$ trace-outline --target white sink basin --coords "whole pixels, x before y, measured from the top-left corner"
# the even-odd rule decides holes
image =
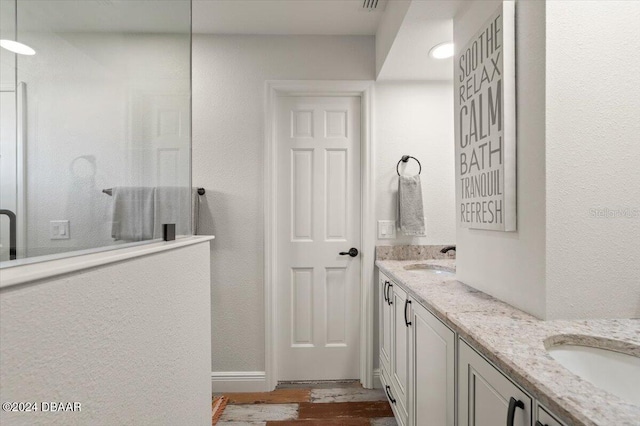
[[[419,264],[412,264],[404,266],[404,269],[413,272],[424,273],[442,276],[445,277],[455,277],[455,272],[450,271],[446,270],[439,266],[435,265],[421,263]]]
[[[640,406],[640,358],[630,355],[594,347],[571,345],[550,346],[547,350],[553,358],[570,371],[600,388],[615,395],[632,404]]]

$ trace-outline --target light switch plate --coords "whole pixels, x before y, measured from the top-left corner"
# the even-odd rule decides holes
[[[395,221],[391,220],[378,220],[378,239],[396,239],[396,225]]]
[[[69,220],[55,220],[50,222],[50,239],[53,240],[70,239],[70,225]]]

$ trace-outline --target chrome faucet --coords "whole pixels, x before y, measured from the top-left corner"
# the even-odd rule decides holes
[[[446,246],[439,251],[444,254],[445,254],[452,250],[455,251],[456,251],[456,246]]]

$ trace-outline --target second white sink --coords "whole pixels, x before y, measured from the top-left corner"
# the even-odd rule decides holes
[[[553,358],[570,371],[600,388],[617,396],[630,403],[640,406],[640,358],[619,352],[593,347],[573,345],[560,345],[551,347],[546,350]]]

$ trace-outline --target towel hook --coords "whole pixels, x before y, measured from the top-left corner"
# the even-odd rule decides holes
[[[403,155],[397,164],[396,169],[398,176],[400,176],[399,167],[400,163],[402,162],[407,163],[409,159],[413,159],[418,163],[419,167],[419,173],[417,174],[421,174],[421,164],[418,159],[412,156],[407,155]]]

